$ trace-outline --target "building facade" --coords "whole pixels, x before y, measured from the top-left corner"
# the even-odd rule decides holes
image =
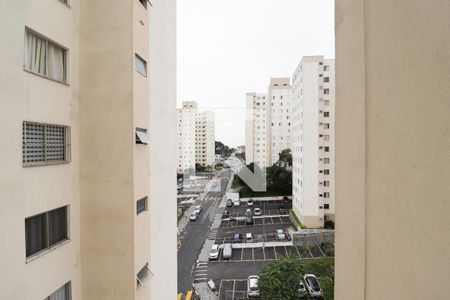
[[[0,173],[1,181],[1,198],[9,201],[0,201],[0,234],[6,242],[0,248],[0,299],[69,299],[73,300],[106,299],[150,299],[153,288],[151,267],[154,260],[151,249],[152,239],[150,220],[150,130],[149,75],[146,62],[150,61],[149,46],[149,12],[153,7],[146,1],[122,1],[118,2],[77,0],[67,1],[44,0],[40,1],[5,1],[0,4],[0,34],[6,42],[0,44],[2,71],[0,78],[0,132],[10,140],[0,143],[3,156]],[[166,217],[160,210],[154,217],[163,219],[165,223],[172,218],[175,229],[174,207]],[[168,23],[165,15],[152,24],[175,29],[175,22]],[[160,13],[175,15],[175,1],[170,1]],[[173,274],[165,273],[158,276],[175,281],[171,295],[176,296],[176,280]],[[172,254],[175,262],[176,251],[165,251],[165,256]],[[165,79],[175,79],[174,73],[165,74]],[[167,120],[159,119],[157,124],[164,126]],[[175,44],[169,44],[165,49],[170,51]],[[164,180],[174,183],[171,175]]]
[[[334,152],[334,119],[335,109],[334,60],[326,59],[322,56],[303,57],[293,75],[293,145],[292,149],[293,161],[293,209],[301,221],[309,228],[322,228],[327,220],[334,220],[335,207]]]
[[[289,78],[272,78],[269,85],[267,93],[246,93],[246,128],[245,147],[246,163],[248,164],[253,162],[265,167],[270,166],[278,161],[278,155],[282,150],[291,148],[291,138],[292,88]]]
[[[177,159],[178,157],[177,173],[181,174],[187,170],[195,171],[195,164],[199,164],[203,166],[212,166],[215,161],[215,122],[214,113],[210,111],[199,111],[197,101],[182,101],[182,108],[177,109]]]
[[[336,4],[336,139],[336,206],[335,299],[361,300],[384,299],[447,299],[450,291],[447,281],[450,276],[449,232],[450,196],[450,154],[450,125],[449,86],[450,2],[445,0],[428,1],[338,0]]]

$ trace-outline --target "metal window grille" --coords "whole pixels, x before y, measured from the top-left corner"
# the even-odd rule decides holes
[[[48,297],[43,300],[70,300],[71,298],[71,282],[69,281],[63,286],[57,290]]]
[[[147,197],[146,197],[137,201],[136,206],[136,214],[138,215],[143,212],[147,210]]]
[[[70,152],[70,132],[69,127],[66,126],[46,124],[30,122],[23,122],[23,166],[32,166],[52,164],[63,163],[69,162]]]

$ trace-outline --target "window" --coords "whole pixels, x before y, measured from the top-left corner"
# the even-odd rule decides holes
[[[23,165],[26,166],[49,165],[50,164],[65,163],[69,162],[70,146],[70,131],[68,126],[44,124],[24,121],[23,124]]]
[[[323,171],[324,175],[329,175],[330,174],[329,169],[324,169]]]
[[[25,219],[25,230],[26,252],[26,256],[27,258],[43,250],[51,248],[54,245],[60,242],[68,239],[68,205],[51,211],[34,216]]]
[[[324,128],[325,129],[330,129],[330,124],[329,123],[325,123],[323,124]]]
[[[146,211],[148,206],[147,207],[148,198],[146,197],[141,199],[136,202],[136,214],[138,215],[143,212]]]
[[[147,0],[139,0],[142,5],[146,8],[147,8]]]
[[[328,181],[324,181],[323,184],[325,186],[330,186],[330,182]]]
[[[324,71],[329,71],[329,65],[324,65]]]
[[[150,277],[150,276],[152,273],[148,266],[148,262],[137,274],[136,278],[137,280],[137,284],[143,287],[145,287],[147,283],[148,284]]]
[[[324,192],[323,197],[326,198],[330,198],[330,193],[328,192]]]
[[[322,91],[324,91],[324,94],[329,94],[329,90],[330,89],[326,88]]]
[[[324,82],[329,82],[329,77],[324,77]]]
[[[329,146],[325,146],[324,149],[325,152],[329,152]]]
[[[146,61],[136,54],[135,55],[135,70],[139,73],[146,77],[147,75],[147,65]]]
[[[329,117],[329,112],[323,112],[324,117]]]
[[[48,78],[59,82],[66,83],[67,81],[67,49],[62,47],[40,35],[26,28],[25,33],[24,62],[24,69],[28,71]]]
[[[330,100],[324,100],[324,104],[325,106],[329,106],[330,104]]]
[[[329,141],[330,139],[330,135],[324,135],[324,141]]]
[[[149,137],[146,129],[138,128],[136,128],[136,144],[147,144],[150,142],[150,138]]]
[[[330,209],[329,204],[324,204],[324,209],[329,209],[329,207]]]
[[[71,283],[70,281],[67,283],[49,296],[43,300],[70,300],[71,298]]]
[[[330,163],[330,159],[328,158],[324,158],[324,162],[325,164],[329,164]]]

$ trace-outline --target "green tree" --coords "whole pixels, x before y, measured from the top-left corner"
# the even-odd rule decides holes
[[[304,273],[304,266],[301,260],[291,256],[288,256],[276,261],[264,265],[259,276],[260,276],[258,284],[261,290],[264,299],[274,299],[293,300],[298,298],[298,284],[300,279]]]
[[[279,166],[283,167],[288,168],[292,167],[292,154],[290,149],[283,149],[279,154],[279,158],[276,164]]]
[[[275,164],[267,168],[267,189],[270,191],[276,192],[282,195],[292,195],[292,171],[288,169],[277,164]]]

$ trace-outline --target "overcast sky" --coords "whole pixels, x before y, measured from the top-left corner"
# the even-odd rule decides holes
[[[311,55],[323,55],[327,58],[334,58],[334,0],[178,0],[178,108],[185,99],[198,101],[200,109],[214,111],[216,119],[216,139],[232,147],[245,143],[245,93],[250,92],[266,92],[271,77],[291,77],[302,56]]]

